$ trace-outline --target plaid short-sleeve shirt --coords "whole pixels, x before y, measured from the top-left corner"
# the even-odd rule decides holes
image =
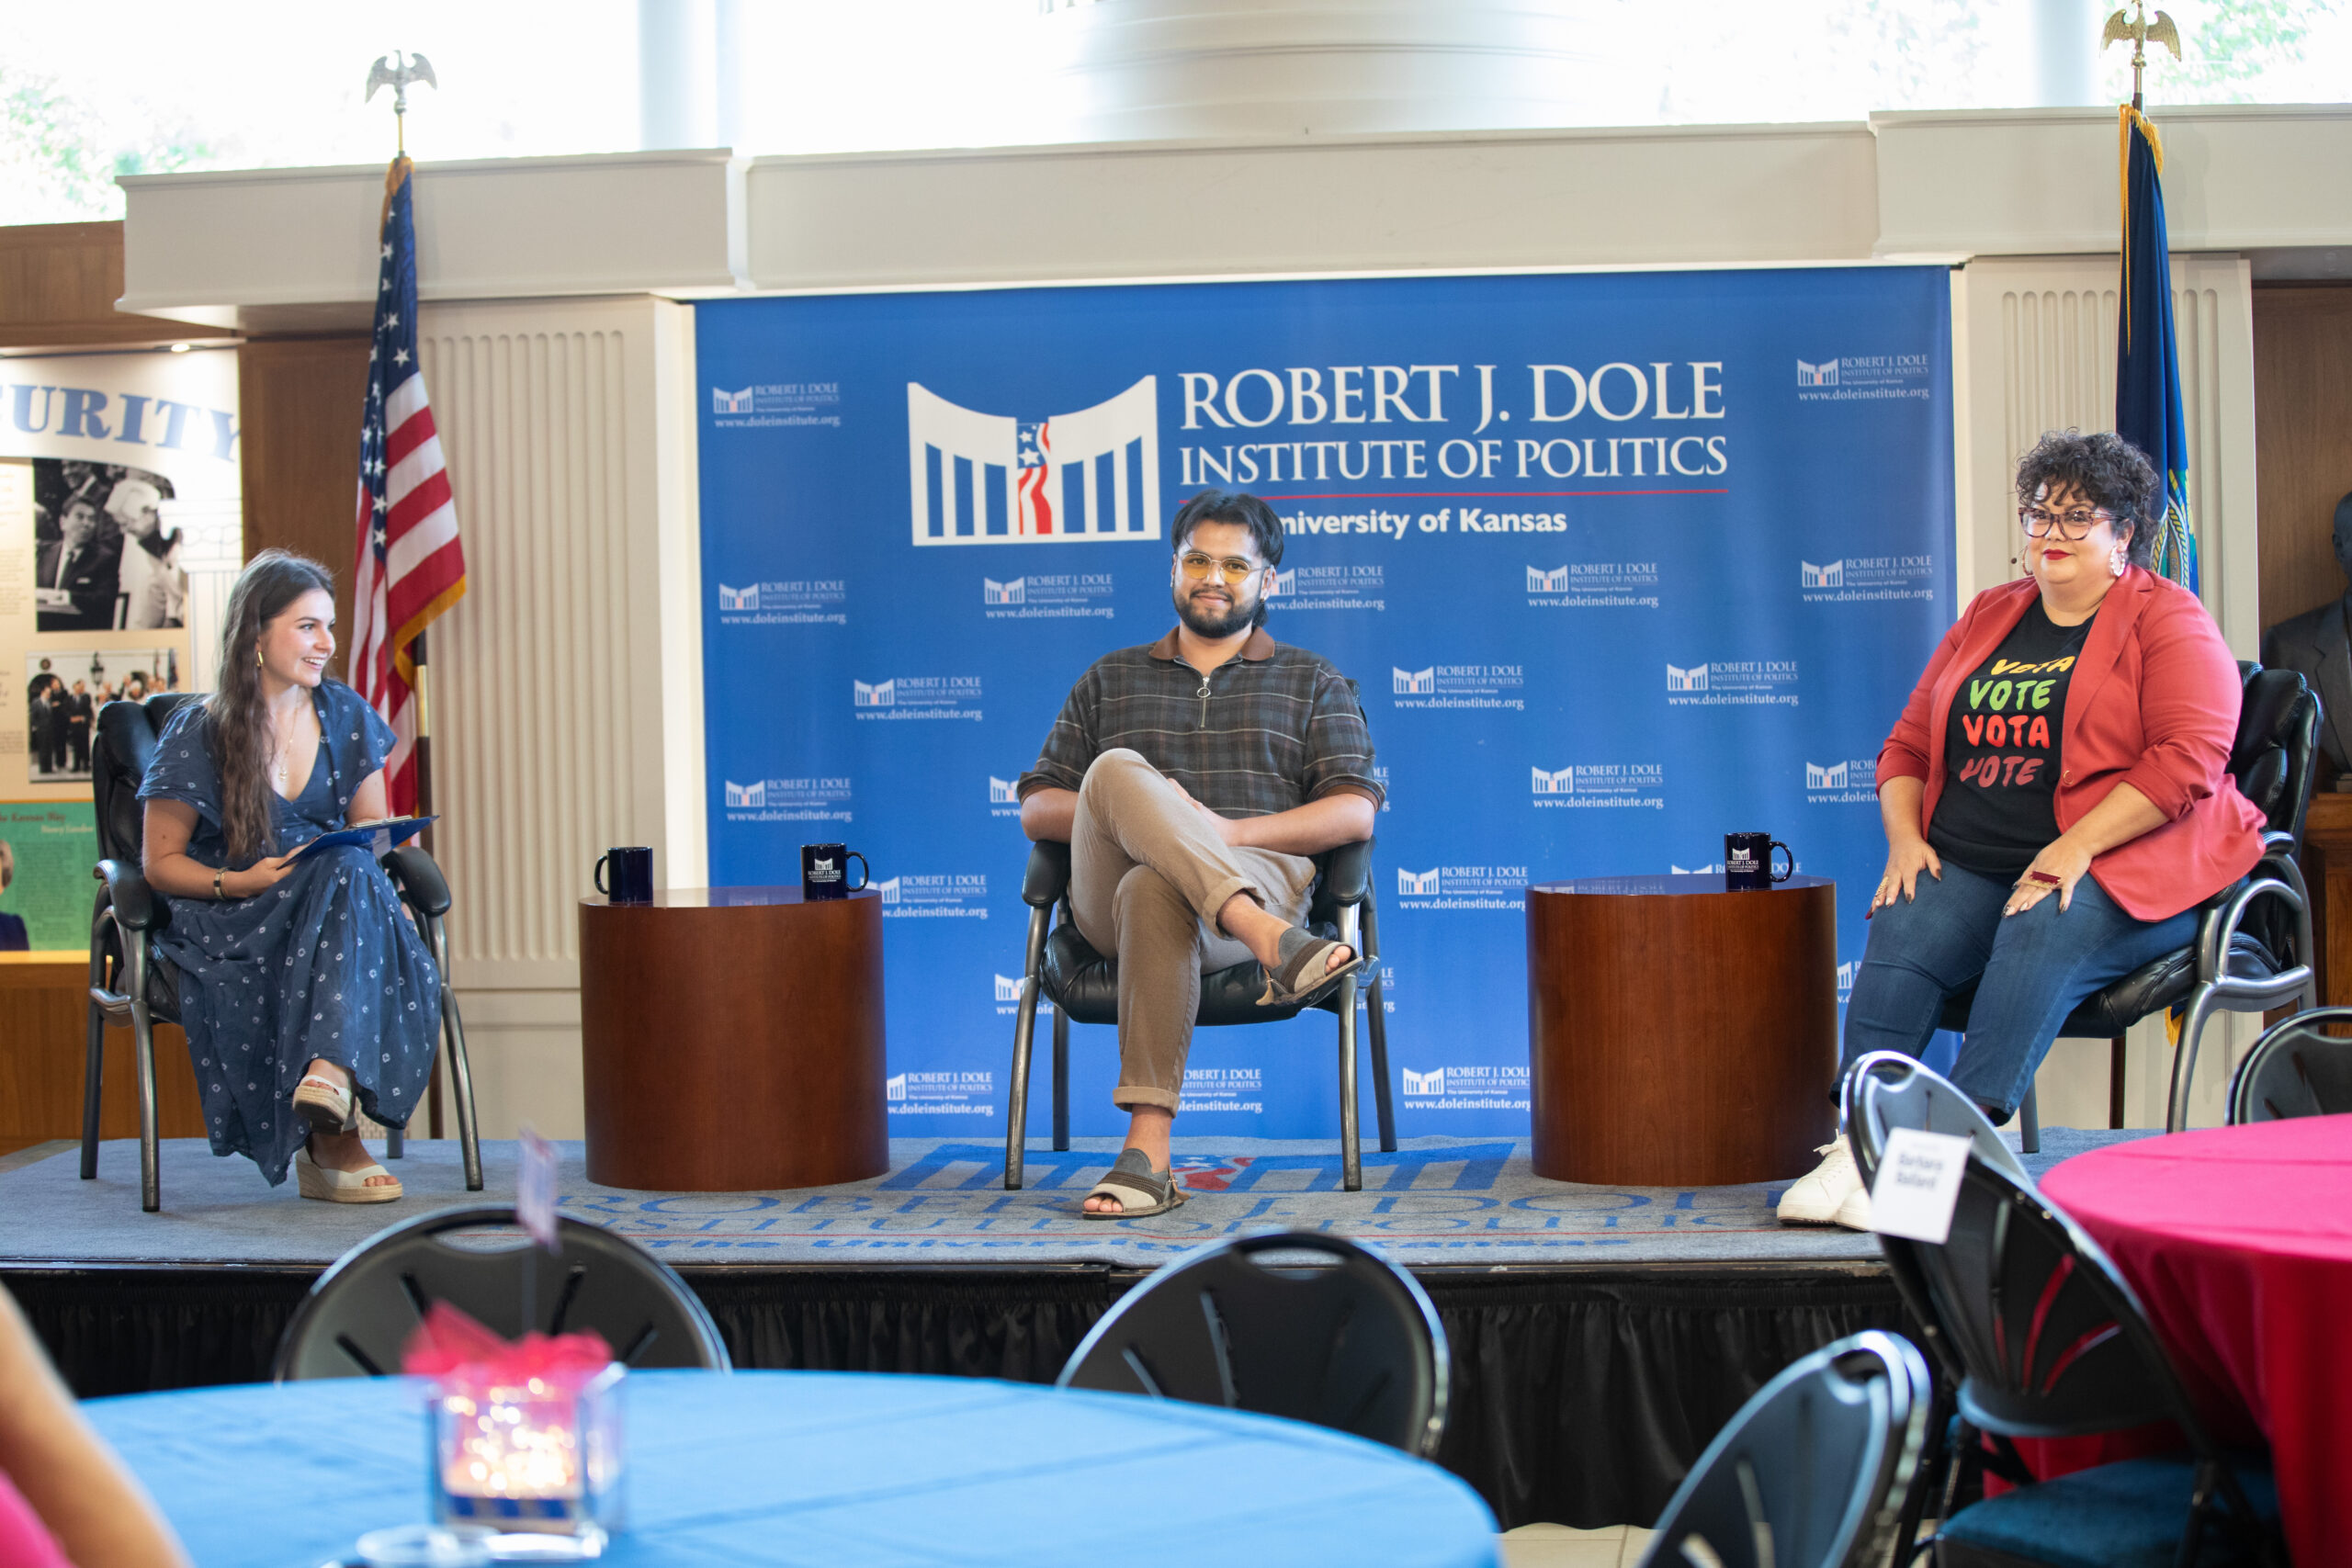
[[[1017,784],[1021,798],[1042,787],[1078,790],[1091,763],[1107,750],[1130,748],[1213,810],[1233,818],[1272,815],[1343,790],[1381,802],[1385,793],[1373,773],[1373,748],[1354,685],[1319,655],[1278,643],[1261,627],[1253,631],[1238,656],[1204,676],[1180,659],[1173,628],[1155,644],[1116,650],[1097,660],[1071,690],[1034,767]]]

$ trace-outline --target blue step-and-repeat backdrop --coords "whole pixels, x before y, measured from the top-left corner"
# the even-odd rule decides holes
[[[968,1135],[1001,1127],[1024,934],[1016,781],[1080,673],[1104,650],[1155,640],[1172,624],[1167,517],[1204,484],[1261,494],[1290,527],[1269,629],[1328,657],[1357,682],[1390,794],[1375,851],[1391,1049],[1403,1133],[1518,1134],[1528,1122],[1523,907],[1530,881],[1719,867],[1724,831],[1767,829],[1838,886],[1841,982],[1863,945],[1862,905],[1884,859],[1871,778],[1876,751],[1954,608],[1949,275],[1942,267],[1863,267],[1068,288],[767,299],[697,306],[711,878],[721,886],[796,882],[802,842],[844,841],[868,857],[884,896],[893,1134]],[[1182,1124],[1191,1133],[1324,1138],[1336,1130],[1334,1022],[1318,1012],[1287,1024],[1204,1031],[1195,1040]],[[1076,1131],[1118,1131],[1112,1032],[1078,1028],[1072,1055]]]

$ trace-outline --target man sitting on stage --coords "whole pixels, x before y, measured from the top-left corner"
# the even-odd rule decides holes
[[[1124,1152],[1083,1203],[1087,1219],[1158,1214],[1183,1201],[1170,1167],[1170,1141],[1204,975],[1256,957],[1270,979],[1261,1006],[1316,999],[1362,965],[1357,953],[1300,930],[1317,869],[1308,856],[1371,836],[1384,792],[1372,774],[1372,745],[1353,685],[1322,657],[1275,643],[1261,624],[1285,539],[1281,521],[1261,499],[1209,491],[1186,502],[1172,522],[1171,592],[1180,624],[1156,643],[1106,654],[1073,687],[1034,768],[1019,781],[1023,829],[1030,839],[1071,844],[1070,912],[1081,936],[1117,963],[1121,1074],[1113,1100],[1132,1114]]]

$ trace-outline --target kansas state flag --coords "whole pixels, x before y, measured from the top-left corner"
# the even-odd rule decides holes
[[[2164,481],[2165,511],[2154,545],[2154,570],[2197,592],[2199,573],[2188,500],[2188,453],[2170,292],[2166,231],[2160,180],[2162,149],[2154,126],[2135,108],[2125,105],[2120,111],[2122,180],[2122,258],[2115,427],[2117,434],[2143,451]]]

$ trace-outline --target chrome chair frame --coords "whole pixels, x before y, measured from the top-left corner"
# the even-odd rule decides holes
[[[1343,1189],[1351,1192],[1362,1189],[1356,1008],[1360,985],[1366,1006],[1380,1149],[1388,1154],[1397,1149],[1385,1023],[1376,913],[1370,883],[1372,840],[1368,839],[1314,856],[1321,869],[1315,902],[1319,906],[1329,886],[1345,889],[1330,896],[1338,940],[1363,955],[1366,968],[1342,981],[1334,995],[1307,1008],[1267,1009],[1267,1016],[1250,1022],[1275,1022],[1308,1010],[1332,1010],[1338,1017],[1339,1077]],[[1052,1148],[1058,1153],[1069,1149],[1069,1017],[1046,987],[1046,950],[1058,906],[1064,925],[1071,921],[1068,901],[1069,851],[1067,843],[1034,843],[1022,894],[1030,910],[1008,1096],[1005,1188],[1020,1190],[1023,1180],[1028,1093],[1037,1011],[1041,1000],[1052,1004]]]

